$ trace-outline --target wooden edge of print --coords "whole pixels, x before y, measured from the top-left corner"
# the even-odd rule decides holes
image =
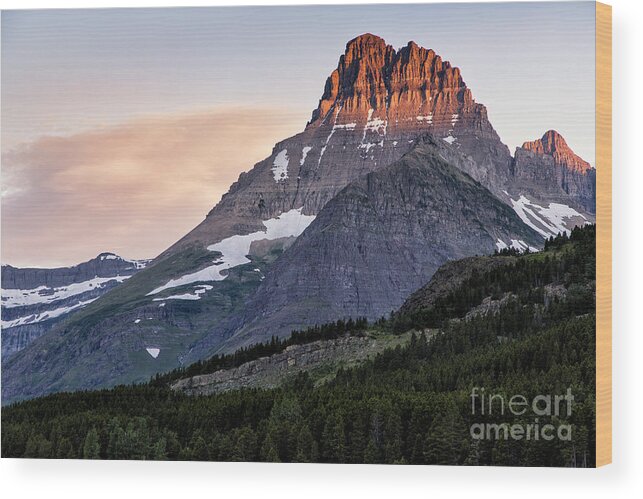
[[[596,209],[597,231],[597,242],[596,329],[596,467],[612,463],[612,275],[612,226],[612,115],[611,99],[612,91],[611,57],[612,49],[612,6],[596,2],[596,13],[596,146],[597,198]]]

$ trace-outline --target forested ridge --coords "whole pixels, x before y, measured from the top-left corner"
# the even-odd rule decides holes
[[[595,414],[595,226],[587,226],[548,241],[543,252],[516,256],[514,264],[476,273],[438,300],[433,307],[399,314],[370,326],[363,321],[340,322],[298,333],[288,340],[276,340],[227,356],[220,356],[157,378],[144,385],[121,386],[108,390],[56,394],[2,408],[2,457],[201,460],[550,466],[593,466]],[[174,379],[237,365],[241,362],[284,350],[285,345],[367,332],[371,327],[396,332],[415,331],[408,344],[387,350],[351,369],[340,369],[332,380],[320,383],[307,373],[301,373],[277,389],[243,389],[210,396],[189,396],[170,390],[169,385]],[[573,440],[472,439],[469,428],[476,423],[532,423],[534,416],[505,414],[503,418],[472,414],[471,397],[472,387],[484,387],[490,393],[521,394],[528,398],[541,394],[561,394],[571,387],[574,395],[573,413],[541,418],[539,423],[568,424],[573,430]],[[481,309],[484,299],[490,306]]]

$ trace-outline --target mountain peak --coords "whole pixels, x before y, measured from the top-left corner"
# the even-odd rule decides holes
[[[540,139],[525,142],[522,146],[523,149],[539,154],[552,156],[556,164],[567,168],[571,170],[583,173],[592,168],[591,165],[573,152],[566,142],[562,135],[555,130],[547,130]]]
[[[346,52],[356,47],[374,46],[385,47],[386,43],[384,39],[376,35],[369,33],[365,33],[358,36],[347,42],[346,47]]]
[[[323,94],[309,124],[320,126],[330,114],[334,115],[333,121],[338,124],[355,123],[359,126],[371,118],[381,120],[402,129],[409,129],[421,126],[431,128],[443,135],[456,128],[456,123],[466,117],[475,122],[486,121],[486,109],[474,102],[471,93],[461,77],[460,70],[441,58],[433,50],[424,48],[412,41],[397,51],[383,39],[370,33],[365,33],[348,42],[344,54],[340,56],[338,66],[327,79]]]

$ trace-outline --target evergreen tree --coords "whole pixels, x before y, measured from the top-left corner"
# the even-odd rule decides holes
[[[318,459],[318,445],[307,425],[302,425],[297,438],[297,452],[295,458],[295,462],[316,462]]]
[[[200,430],[194,432],[191,442],[190,440],[191,458],[192,460],[201,461],[208,461],[210,458],[209,450],[206,442]]]
[[[77,457],[75,451],[74,453],[73,447],[69,439],[65,437],[59,438],[58,446],[56,452],[56,458],[61,459],[73,459]]]
[[[262,445],[261,452],[261,460],[267,462],[281,462],[279,456],[277,445],[271,433],[268,433]]]
[[[110,459],[121,460],[129,458],[128,451],[127,435],[119,423],[118,419],[115,418],[110,421],[108,428],[109,434],[109,440],[107,452],[107,458]]]
[[[151,460],[167,460],[167,452],[166,450],[167,442],[165,437],[162,437],[153,444],[152,451]]]
[[[340,414],[333,412],[328,418],[323,430],[322,439],[322,445],[324,450],[323,457],[326,462],[340,463],[344,462],[345,456],[345,436],[343,419]]]
[[[83,446],[83,459],[100,459],[100,445],[99,441],[98,434],[95,428],[92,428],[87,434]]]
[[[252,428],[246,426],[235,431],[234,439],[237,441],[232,455],[232,461],[248,462],[257,461],[257,437]]]

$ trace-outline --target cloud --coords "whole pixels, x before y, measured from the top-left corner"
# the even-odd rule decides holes
[[[7,151],[2,156],[2,262],[23,266],[71,265],[90,258],[102,251],[111,251],[133,258],[153,257],[169,246],[201,221],[241,172],[251,169],[254,164],[269,155],[275,142],[300,130],[302,126],[302,114],[283,110],[230,108],[191,114],[157,116],[62,137],[45,136]]]

